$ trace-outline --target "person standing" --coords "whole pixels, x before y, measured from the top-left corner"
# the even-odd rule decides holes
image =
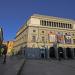
[[[1,47],[0,49],[0,58],[1,56]]]
[[[7,48],[5,44],[3,47],[4,49],[2,54],[3,56],[3,64],[7,63],[6,62],[6,60]]]

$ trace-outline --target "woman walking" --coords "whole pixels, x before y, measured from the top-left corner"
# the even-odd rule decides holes
[[[6,60],[7,48],[5,44],[3,47],[4,49],[2,54],[3,56],[3,64],[7,63],[6,62]]]

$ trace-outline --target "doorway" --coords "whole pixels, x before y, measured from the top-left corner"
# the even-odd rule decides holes
[[[58,47],[58,56],[60,59],[64,59],[64,52],[62,47]]]
[[[72,53],[71,48],[66,48],[66,55],[68,59],[71,59],[72,57]]]
[[[54,47],[50,47],[49,52],[49,57],[53,59],[55,59],[56,58],[55,53],[55,48]]]

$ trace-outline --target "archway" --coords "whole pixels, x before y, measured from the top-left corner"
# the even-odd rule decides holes
[[[58,47],[58,57],[62,59],[64,59],[64,52],[62,47]]]
[[[75,56],[75,47],[74,49],[74,58]]]
[[[44,59],[45,57],[45,49],[41,48],[43,49],[40,49],[41,53],[41,58]]]
[[[50,47],[49,52],[49,57],[52,58],[56,58],[55,53],[55,48],[54,47]]]
[[[71,48],[66,48],[66,55],[68,59],[71,59],[72,57],[72,53]]]

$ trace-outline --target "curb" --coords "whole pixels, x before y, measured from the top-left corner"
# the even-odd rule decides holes
[[[25,63],[25,60],[24,60],[18,72],[17,71],[17,75],[20,75]]]

